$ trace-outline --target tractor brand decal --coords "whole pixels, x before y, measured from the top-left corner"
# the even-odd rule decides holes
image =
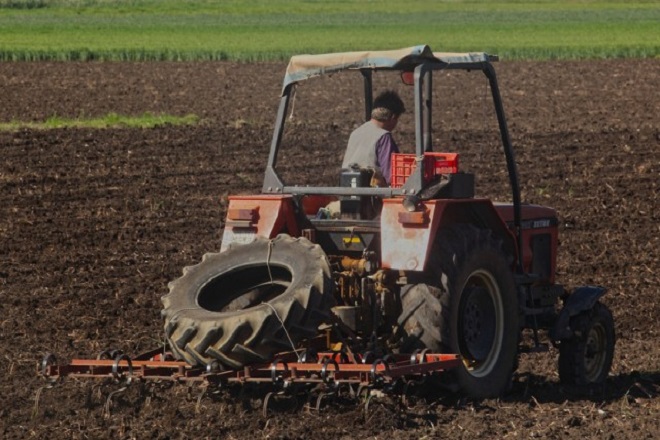
[[[544,219],[540,220],[536,220],[532,222],[532,228],[545,228],[550,227],[550,220],[548,219]]]
[[[558,222],[556,218],[543,218],[541,219],[526,220],[521,222],[521,227],[523,230],[528,229],[540,229],[553,227],[558,225]],[[513,222],[507,222],[508,227],[511,228],[513,227]]]

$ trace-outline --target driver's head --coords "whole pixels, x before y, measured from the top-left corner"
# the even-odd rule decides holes
[[[397,93],[391,90],[387,90],[379,94],[374,100],[371,115],[372,119],[382,122],[389,121],[405,112],[405,107],[403,102]]]

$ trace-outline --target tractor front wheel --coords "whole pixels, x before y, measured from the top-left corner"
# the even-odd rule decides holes
[[[570,319],[570,326],[574,335],[571,339],[562,340],[560,344],[559,363],[559,376],[562,383],[574,385],[582,385],[599,384],[605,381],[610,370],[613,358],[615,339],[614,324],[612,315],[609,309],[598,301],[591,310],[580,313]]]

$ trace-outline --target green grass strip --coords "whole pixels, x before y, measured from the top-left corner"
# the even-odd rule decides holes
[[[428,44],[436,51],[484,51],[498,54],[504,59],[596,58],[621,57],[660,57],[660,2],[650,0],[633,2],[601,0],[525,1],[450,0],[446,1],[411,0],[345,0],[337,2],[318,0],[0,0],[0,61],[74,60],[149,61],[227,60],[250,61],[287,60],[292,54],[399,48],[419,44]]]
[[[30,122],[16,121],[0,123],[0,131],[17,131],[24,128],[43,130],[62,128],[92,128],[96,129],[115,128],[152,128],[167,125],[193,125],[199,122],[199,118],[195,115],[190,114],[182,117],[172,115],[145,113],[140,116],[125,116],[114,113],[110,113],[103,117],[87,119],[81,118],[72,119],[53,116],[42,122]]]

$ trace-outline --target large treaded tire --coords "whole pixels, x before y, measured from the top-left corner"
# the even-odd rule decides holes
[[[463,359],[463,365],[453,370],[451,376],[456,382],[461,393],[470,398],[479,399],[499,396],[509,389],[512,376],[517,364],[519,333],[519,317],[518,298],[509,259],[503,252],[501,243],[493,237],[491,231],[468,225],[456,225],[442,230],[434,244],[428,265],[427,275],[435,285],[420,284],[403,287],[401,291],[402,312],[397,323],[404,334],[401,343],[401,352],[419,348],[427,348],[434,352],[448,352],[460,354]]]
[[[334,301],[330,267],[326,256],[320,247],[303,238],[295,238],[282,234],[271,240],[260,238],[249,244],[232,246],[223,253],[207,253],[199,264],[184,268],[183,276],[169,284],[169,293],[162,297],[165,334],[174,356],[193,365],[207,365],[216,361],[224,366],[236,369],[253,363],[267,361],[276,353],[293,349],[292,345],[317,334],[319,324],[327,320]]]
[[[397,325],[403,330],[404,336],[401,341],[399,351],[403,353],[410,353],[415,350],[427,348],[434,352],[447,352],[448,347],[442,343],[449,340],[448,332],[449,312],[449,296],[437,286],[422,283],[402,286],[400,294],[402,312],[398,319]],[[445,335],[441,335],[444,330]]]
[[[561,341],[558,365],[560,381],[565,384],[580,385],[601,384],[606,380],[612,365],[615,341],[614,321],[610,310],[598,301],[592,309],[578,314],[570,319],[570,326],[574,333],[574,337],[570,339]]]

